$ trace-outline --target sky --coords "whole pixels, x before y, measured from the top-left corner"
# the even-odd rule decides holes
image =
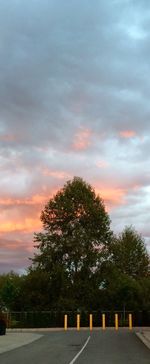
[[[0,0],[0,273],[5,273],[11,270],[21,273],[32,263],[28,260],[35,252],[33,237],[34,233],[42,230],[40,214],[46,203],[66,182],[76,176],[81,177],[95,189],[104,202],[111,219],[111,227],[117,235],[128,225],[133,225],[145,240],[148,249],[150,249],[150,226],[149,222],[150,200],[150,70],[150,7],[147,0],[7,0]]]

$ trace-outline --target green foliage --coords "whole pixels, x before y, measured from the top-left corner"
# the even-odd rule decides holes
[[[150,312],[150,277],[147,277],[139,280],[140,287],[140,291],[141,301],[142,301],[141,306],[143,310],[148,311]]]
[[[119,271],[133,278],[138,279],[142,277],[149,277],[149,264],[150,262],[148,253],[146,249],[144,241],[140,235],[135,231],[133,227],[126,227],[122,233],[115,239],[111,245],[112,262]]]
[[[122,310],[126,307],[126,310],[136,310],[142,307],[141,292],[140,283],[138,282],[133,278],[120,272],[119,274],[118,270],[114,267],[112,267],[111,272],[111,274],[107,272],[107,275],[105,279],[104,289],[104,293],[106,297],[105,306],[108,309],[118,310]]]
[[[12,271],[10,273],[1,275],[0,278],[0,305],[2,310],[20,310],[21,304],[22,286],[24,278],[23,276],[21,277],[17,274]]]
[[[31,309],[31,306],[35,310],[40,310],[48,309],[49,307],[49,298],[51,293],[49,285],[49,277],[47,273],[48,272],[43,271],[36,269],[38,270],[32,271],[32,269],[28,275],[27,275],[25,281],[24,279],[22,298],[22,309],[27,311]]]
[[[105,208],[104,204],[101,198],[97,196],[91,186],[86,183],[80,178],[75,177],[72,181],[67,182],[63,188],[47,203],[41,215],[44,231],[35,235],[35,240],[39,253],[35,255],[32,266],[32,270],[39,269],[49,272],[49,283],[52,292],[55,292],[53,299],[56,305],[67,294],[69,302],[73,294],[75,304],[79,305],[79,299],[83,294],[87,294],[88,288],[85,293],[85,287],[89,288],[89,282],[91,281],[93,286],[93,276],[96,280],[101,262],[108,250],[112,235],[110,228],[110,220]]]

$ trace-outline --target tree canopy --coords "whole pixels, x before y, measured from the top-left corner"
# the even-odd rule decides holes
[[[134,278],[147,277],[149,274],[149,256],[143,239],[140,234],[138,234],[132,226],[127,226],[119,236],[115,238],[111,246],[112,260],[118,270],[123,273],[129,276]]]
[[[108,252],[108,247],[111,241],[112,233],[110,227],[110,219],[105,209],[103,200],[98,196],[96,196],[95,192],[91,186],[78,177],[75,177],[72,181],[68,181],[64,186],[54,197],[49,200],[41,214],[41,218],[44,230],[40,233],[35,234],[35,241],[38,251],[35,255],[33,260],[32,269],[37,268],[49,272],[51,284],[55,286],[55,293],[60,294],[73,285],[78,287],[78,293],[79,297],[91,280],[94,285],[93,278],[98,275],[101,261]],[[81,292],[79,294],[79,287]]]

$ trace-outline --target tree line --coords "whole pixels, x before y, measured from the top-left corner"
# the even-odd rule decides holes
[[[56,310],[137,310],[150,311],[150,283],[149,268],[150,259],[143,237],[131,226],[126,226],[122,232],[117,237],[110,228],[111,222],[103,201],[95,192],[93,188],[79,177],[74,177],[73,180],[67,182],[61,190],[57,192],[55,196],[48,201],[41,214],[41,219],[43,226],[42,232],[34,234],[35,253],[27,272],[21,276],[14,272],[0,275],[0,309],[13,311]]]

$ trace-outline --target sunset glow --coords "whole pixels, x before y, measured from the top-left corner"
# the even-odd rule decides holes
[[[136,136],[136,132],[132,130],[125,130],[123,131],[122,131],[119,133],[122,138],[131,138],[135,136]]]
[[[1,224],[0,234],[2,233],[18,231],[27,232],[33,232],[37,229],[41,228],[41,226],[40,219],[35,219],[27,218],[22,222],[6,222]]]
[[[125,190],[109,188],[108,189],[102,188],[100,190],[96,189],[96,193],[102,197],[102,199],[106,202],[104,203],[110,207],[110,210],[113,206],[116,207],[117,205],[121,205],[126,202],[125,201],[124,198],[126,194],[126,192]]]
[[[69,2],[24,0],[20,1],[10,0],[9,5],[4,0],[0,5],[1,37],[0,58],[1,62],[0,127],[0,272],[7,272],[12,269],[23,273],[30,263],[29,258],[34,252],[34,232],[42,231],[41,212],[45,205],[65,184],[75,176],[79,176],[93,187],[95,191],[103,200],[110,217],[112,230],[118,235],[126,225],[133,225],[144,238],[149,250],[150,244],[149,213],[150,209],[150,175],[149,170],[150,160],[150,115],[149,98],[150,82],[146,72],[149,68],[148,52],[149,42],[149,28],[146,2],[112,1],[73,1]],[[138,21],[135,26],[132,21],[135,16]]]
[[[73,143],[73,149],[79,151],[85,150],[89,147],[91,142],[90,143],[91,134],[92,134],[90,130],[88,129],[86,129],[82,130],[82,129],[76,134],[75,139]]]
[[[66,179],[64,178],[70,179],[72,177],[71,174],[68,173],[63,171],[53,171],[46,169],[45,170],[44,168],[43,173],[45,176],[50,176],[61,180],[62,179]]]

